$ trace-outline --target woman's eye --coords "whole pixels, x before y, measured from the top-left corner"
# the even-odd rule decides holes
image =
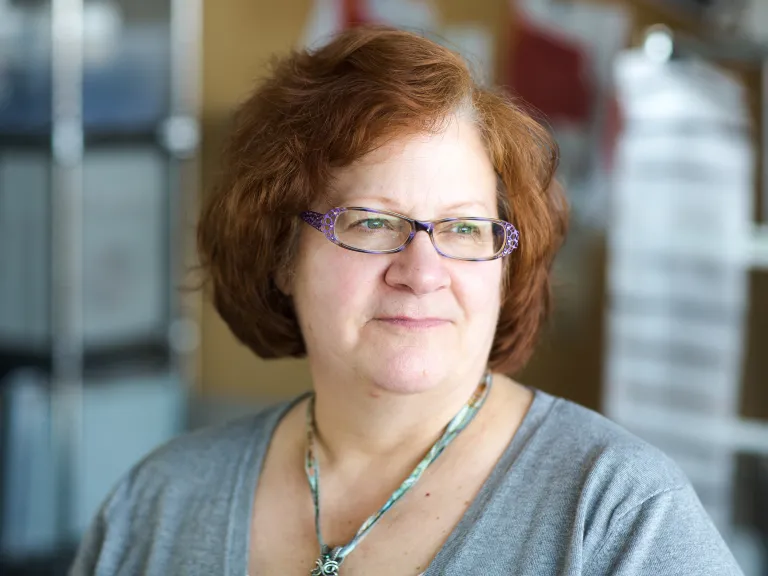
[[[385,220],[381,219],[363,219],[358,221],[352,226],[366,229],[373,230],[377,230],[387,228],[388,224]]]
[[[475,232],[476,228],[467,224],[459,224],[453,227],[453,232],[463,235],[470,235]]]

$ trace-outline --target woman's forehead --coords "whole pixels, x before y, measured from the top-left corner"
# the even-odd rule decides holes
[[[496,202],[496,175],[481,139],[474,127],[457,123],[439,134],[420,134],[392,141],[378,148],[354,164],[336,170],[330,192],[331,201],[337,205],[350,205],[367,201],[388,208],[407,206],[448,210],[469,208],[495,210]]]

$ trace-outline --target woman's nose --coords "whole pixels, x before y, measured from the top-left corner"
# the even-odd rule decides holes
[[[426,231],[418,231],[410,243],[403,251],[392,255],[392,262],[386,273],[385,280],[391,286],[409,290],[417,295],[427,294],[450,286],[450,277],[446,264],[446,259],[437,252]]]

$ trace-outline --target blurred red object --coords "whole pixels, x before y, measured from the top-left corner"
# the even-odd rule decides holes
[[[596,90],[590,77],[588,55],[578,42],[536,25],[519,12],[513,15],[518,22],[514,24],[516,41],[512,49],[512,57],[506,62],[505,83],[513,89],[514,93],[555,123],[561,122],[582,124],[590,120]]]
[[[362,24],[370,23],[370,19],[367,16],[363,0],[342,0],[343,20],[343,24],[344,28],[348,28]]]

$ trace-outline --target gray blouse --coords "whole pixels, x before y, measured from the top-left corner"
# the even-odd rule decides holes
[[[735,576],[743,574],[703,508],[687,479],[675,464],[663,454],[600,415],[568,401],[535,390],[534,402],[520,427],[481,490],[424,575],[607,576]],[[285,403],[228,424],[185,435],[156,450],[137,465],[119,482],[102,506],[82,542],[69,575],[125,576],[132,575],[175,576],[242,576],[247,573],[250,518],[254,491],[268,444],[279,420],[293,404]]]

